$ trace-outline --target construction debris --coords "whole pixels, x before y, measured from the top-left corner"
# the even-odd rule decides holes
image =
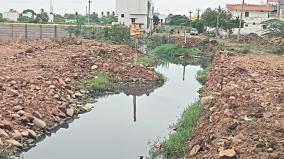
[[[284,70],[284,57],[264,54],[266,55],[253,54],[244,56],[240,56],[227,52],[220,52],[216,57],[214,67],[209,76],[208,81],[202,90],[202,92],[212,95],[201,99],[207,114],[200,123],[189,143],[189,149],[198,142],[201,147],[201,151],[193,158],[273,158],[283,158],[284,154],[283,140],[284,126]]]

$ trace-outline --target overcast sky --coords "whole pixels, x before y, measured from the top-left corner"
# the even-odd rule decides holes
[[[153,0],[155,4],[155,12],[159,12],[165,14],[173,13],[176,14],[188,14],[189,10],[196,12],[196,9],[199,8],[202,10],[209,7],[217,7],[220,5],[225,8],[226,3],[241,3],[242,0]],[[50,10],[50,0],[0,0],[0,12],[7,11],[12,8],[21,11],[28,8],[36,11],[37,13],[42,8],[48,11]],[[68,13],[73,13],[77,11],[80,13],[85,13],[87,2],[89,0],[53,0],[54,10],[55,13],[61,13],[59,14]],[[99,13],[102,11],[115,11],[115,0],[92,0],[93,2],[91,5],[91,10]],[[246,3],[260,3],[267,0],[246,0]]]

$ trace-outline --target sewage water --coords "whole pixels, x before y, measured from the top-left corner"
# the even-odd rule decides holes
[[[31,149],[27,152],[22,153],[23,159],[139,159],[141,155],[146,159],[149,155],[149,151],[151,147],[150,143],[159,138],[165,139],[171,132],[169,125],[176,123],[182,112],[192,103],[198,98],[198,91],[201,86],[196,79],[196,74],[201,68],[198,66],[193,66],[189,65],[185,67],[180,65],[170,64],[166,66],[159,66],[156,70],[164,75],[168,79],[163,86],[146,95],[134,97],[128,96],[123,93],[98,99],[98,102],[93,104],[94,108],[91,112],[78,116],[81,118],[69,124],[68,129],[61,129],[41,142],[37,143],[37,146]]]

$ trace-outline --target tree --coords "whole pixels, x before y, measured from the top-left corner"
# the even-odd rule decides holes
[[[234,28],[238,27],[239,21],[238,19],[232,19],[232,13],[224,9],[219,8],[215,9],[207,8],[201,16],[201,20],[203,21],[204,25],[209,27],[216,28],[217,26],[217,21],[219,18],[219,23],[218,27],[225,30],[230,31]]]
[[[184,15],[172,15],[170,16],[169,17],[169,23],[167,24],[172,25],[187,25],[189,24],[189,20],[188,17],[187,17]]]
[[[23,11],[22,14],[21,13],[18,19],[19,22],[26,23],[34,23],[35,21],[36,14],[35,11],[34,11],[30,9],[27,9]],[[31,16],[30,16],[26,14],[31,13]]]
[[[32,18],[35,18],[36,14],[36,12],[35,11],[30,9],[27,9],[23,11],[22,14],[26,14],[30,12],[31,14],[32,12]]]
[[[41,13],[36,15],[36,20],[35,21],[39,23],[47,23],[49,19],[48,13],[43,10],[45,9],[41,9]]]
[[[266,21],[262,23],[262,25],[266,25],[266,29],[264,30],[263,35],[265,35],[269,37],[280,37],[284,38],[284,21],[280,21],[279,19],[272,19],[267,21]]]
[[[153,18],[153,22],[155,26],[159,25],[160,21],[160,18],[156,15],[154,15]]]
[[[54,17],[54,22],[57,23],[65,23],[65,20],[64,16],[63,16],[59,14],[55,14]]]
[[[191,22],[190,25],[192,28],[196,28],[197,29],[199,33],[203,33],[204,29],[204,24],[202,20],[195,20]]]
[[[90,15],[90,22],[93,23],[98,23],[99,21],[98,14],[94,12]]]

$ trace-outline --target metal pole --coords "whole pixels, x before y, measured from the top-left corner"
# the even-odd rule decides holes
[[[27,40],[28,39],[28,35],[27,24],[25,24],[25,39]]]
[[[40,40],[42,40],[42,25],[40,25]]]
[[[187,42],[187,32],[185,27],[184,36],[184,44],[188,43]]]
[[[202,10],[198,9],[197,10],[197,19],[200,20],[200,11]]]
[[[90,9],[91,5],[90,7],[92,1],[90,0],[88,2],[88,8],[89,6],[88,11],[88,26],[90,23]]]
[[[240,42],[240,36],[242,24],[243,17],[244,3],[246,1],[243,0],[242,3],[242,7],[240,20],[238,33],[237,42]]]
[[[279,14],[281,14],[280,11],[281,13],[280,0],[278,0],[277,12],[277,16],[280,20],[281,15]]]
[[[10,26],[11,38],[13,41],[14,37],[14,25],[12,24]]]
[[[216,37],[219,37],[219,25],[220,13],[221,9],[219,5],[217,20],[216,31]]]
[[[54,38],[57,39],[57,26],[55,24],[54,29]]]

